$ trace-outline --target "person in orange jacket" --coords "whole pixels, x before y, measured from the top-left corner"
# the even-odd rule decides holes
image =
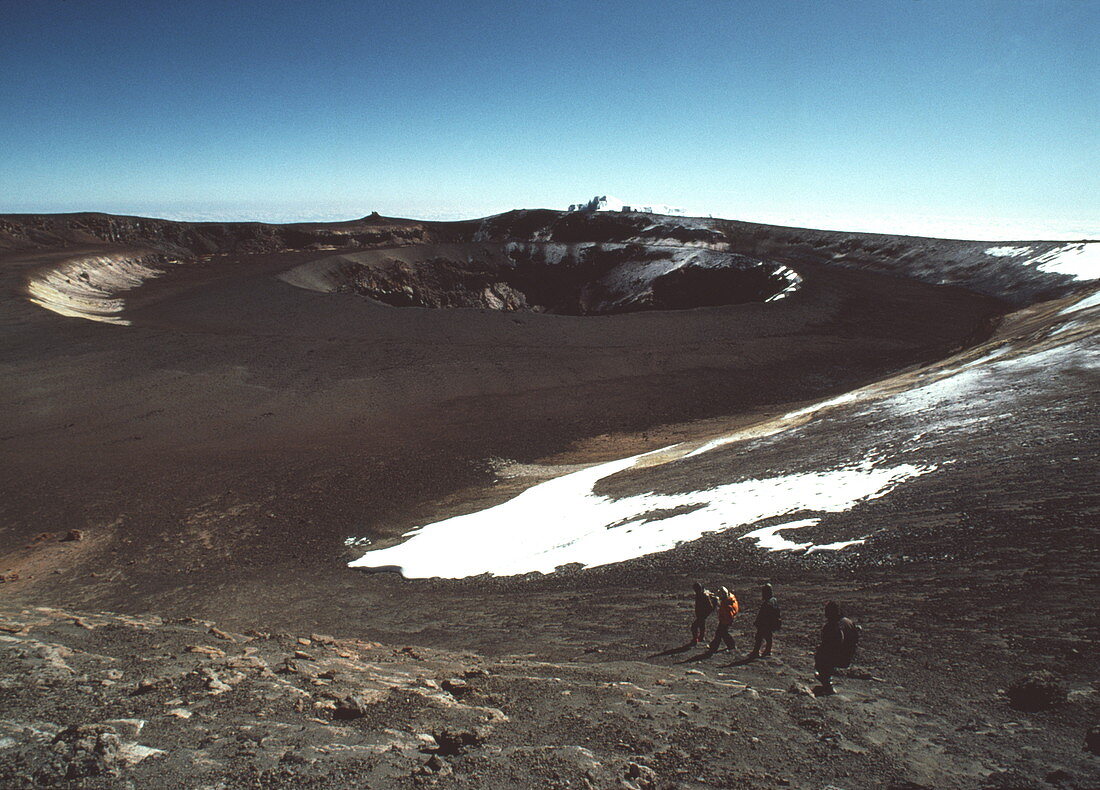
[[[739,605],[735,596],[726,587],[721,587],[718,592],[719,600],[717,611],[718,619],[716,634],[709,646],[709,652],[717,652],[719,645],[724,643],[727,650],[733,651],[734,641],[729,631],[734,618],[739,611]]]

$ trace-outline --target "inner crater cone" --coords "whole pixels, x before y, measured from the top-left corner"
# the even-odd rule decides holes
[[[464,308],[543,312],[570,315],[597,315],[649,310],[663,310],[769,301],[795,288],[800,278],[783,264],[748,256],[689,246],[624,243],[528,243],[434,244],[344,254],[309,262],[283,275],[285,282],[315,291],[357,293],[395,307]]]

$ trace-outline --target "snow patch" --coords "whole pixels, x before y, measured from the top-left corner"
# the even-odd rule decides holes
[[[1070,276],[1080,280],[1088,280],[1100,278],[1100,242],[1084,242],[1077,244],[1072,244],[1051,250],[1041,255],[1026,261],[1026,265],[1031,265],[1044,272]]]
[[[1032,252],[1033,248],[1029,246],[1025,247],[1003,246],[995,246],[985,250],[986,255],[998,257],[1020,257],[1028,254]]]
[[[1075,312],[1092,308],[1100,305],[1100,290],[1089,296],[1074,303],[1062,309],[1058,314],[1065,315]]]
[[[492,508],[419,527],[406,534],[409,540],[390,548],[369,552],[349,566],[386,569],[398,567],[407,578],[460,578],[483,574],[515,575],[533,572],[549,573],[569,563],[591,568],[667,550],[708,533],[749,525],[768,518],[801,511],[842,512],[864,501],[882,496],[901,483],[935,470],[935,466],[900,465],[878,468],[869,460],[821,472],[787,474],[758,479],[748,479],[704,490],[672,494],[647,493],[615,499],[593,493],[598,482],[658,454],[675,453],[676,446],[587,468],[531,487],[513,499]]]
[[[810,526],[814,526],[821,521],[816,518],[788,522],[755,530],[743,535],[741,539],[756,539],[758,547],[771,551],[794,550],[803,550],[809,548],[813,543],[796,543],[778,534],[780,531]]]

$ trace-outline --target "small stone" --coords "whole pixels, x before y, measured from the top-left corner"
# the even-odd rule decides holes
[[[470,687],[466,680],[458,678],[450,678],[442,682],[442,688],[453,696],[458,697],[462,696],[470,691]]]
[[[120,734],[128,738],[137,738],[146,723],[146,720],[129,718],[130,719],[115,719],[105,720],[99,723],[110,727]]]
[[[214,658],[221,658],[226,655],[224,651],[212,646],[200,645],[189,645],[184,649],[189,653],[205,655]]]
[[[302,637],[298,637],[296,641],[298,645],[308,646],[312,644],[312,641],[308,638]]]
[[[269,667],[261,657],[251,655],[233,657],[227,660],[223,666],[233,669],[248,670],[265,670]]]
[[[149,693],[168,685],[168,680],[164,678],[147,678],[139,681],[135,688],[135,694],[142,694]]]
[[[295,765],[308,765],[316,762],[316,758],[310,758],[294,750],[289,750],[280,759],[280,763]]]
[[[311,634],[309,638],[312,642],[329,645],[335,644],[336,640],[333,636],[322,634]]]
[[[227,641],[236,642],[235,638],[227,632],[212,626],[209,631],[209,633],[217,638]]]
[[[436,773],[440,773],[451,770],[449,764],[441,757],[437,754],[430,757],[426,764],[427,768]]]
[[[82,530],[76,529],[69,529],[61,539],[62,541],[71,542],[83,540],[85,536]]]
[[[306,652],[300,650],[296,650],[292,656],[296,659],[311,661],[315,660],[313,656]]]
[[[220,679],[216,677],[207,680],[206,687],[212,694],[221,694],[232,690],[232,686],[231,686]]]
[[[174,708],[167,711],[167,715],[183,719],[188,719],[192,717],[193,713],[191,710],[184,708]]]
[[[369,704],[363,697],[355,695],[348,695],[336,701],[335,707],[333,711],[333,718],[340,720],[349,720],[359,718],[366,714]]]
[[[643,790],[649,790],[656,787],[658,779],[657,773],[651,768],[636,762],[631,762],[628,766],[626,774],[627,778],[635,783],[635,785]]]

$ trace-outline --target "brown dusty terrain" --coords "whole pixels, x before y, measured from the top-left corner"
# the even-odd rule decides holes
[[[349,536],[387,545],[413,526],[505,500],[525,483],[498,479],[499,462],[583,464],[716,435],[934,362],[980,342],[1023,342],[1045,328],[1008,307],[1071,293],[1058,279],[1021,274],[1017,289],[1003,287],[1008,270],[977,270],[969,244],[712,223],[677,243],[712,244],[716,232],[735,250],[795,268],[802,287],[779,302],[582,316],[523,310],[397,308],[356,293],[305,290],[275,276],[322,259],[414,244],[464,245],[474,232],[521,237],[546,218],[523,214],[477,227],[373,219],[333,226],[192,226],[126,218],[4,218],[0,267],[0,537],[1,677],[0,782],[50,784],[83,759],[77,745],[49,746],[64,727],[120,719],[146,720],[140,734],[112,724],[120,739],[164,751],[136,762],[124,756],[77,780],[91,786],[246,786],[663,787],[976,787],[1010,768],[1035,786],[1098,787],[1097,759],[1084,750],[1085,732],[1098,722],[1095,385],[1088,376],[1067,379],[1013,428],[937,449],[954,457],[957,474],[927,477],[815,527],[870,541],[856,553],[765,553],[734,534],[712,534],[667,552],[598,568],[519,577],[419,580],[347,569]],[[109,254],[143,259],[165,272],[124,293],[126,327],[60,316],[28,302],[27,281],[75,256]],[[786,619],[774,659],[746,664],[684,648],[693,578],[734,587],[747,610],[739,620],[738,651],[745,650],[757,582],[776,582]],[[822,420],[750,457],[723,455],[637,485],[702,488],[760,468],[833,463],[867,440],[860,423]],[[837,597],[865,629],[861,660],[830,699],[808,693],[820,606]],[[1002,690],[1020,674],[1042,668],[1057,671],[1070,691],[1067,704],[1028,714],[1008,707]],[[607,227],[553,226],[563,241],[636,239],[613,222]],[[366,693],[365,715],[334,722],[332,703]],[[242,635],[219,638],[184,616],[207,618]],[[445,747],[444,727],[473,734],[461,751]],[[302,646],[296,639],[321,631],[339,639]],[[227,660],[248,653],[263,663],[231,668]],[[136,685],[155,676],[170,679],[142,694]]]

